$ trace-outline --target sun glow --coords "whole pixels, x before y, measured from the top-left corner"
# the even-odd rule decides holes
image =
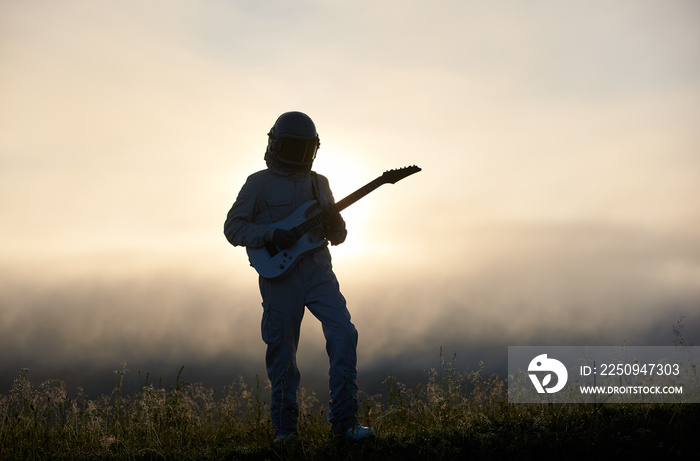
[[[319,155],[314,164],[314,170],[328,179],[336,202],[341,200],[376,178],[381,172],[372,173],[353,157],[340,150],[335,150],[331,152],[324,152],[324,156]],[[361,251],[364,247],[363,243],[365,234],[369,231],[367,224],[372,208],[371,200],[366,197],[344,209],[341,213],[347,225],[349,235],[345,243],[333,250],[334,255],[341,256],[347,254],[355,254]]]

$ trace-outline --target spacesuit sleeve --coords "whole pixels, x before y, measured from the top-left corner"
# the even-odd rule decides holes
[[[330,241],[332,245],[337,245],[343,243],[345,240],[347,235],[346,224],[339,212],[333,218],[326,221],[323,226],[324,236]],[[319,186],[321,198],[324,208],[331,204],[334,204],[335,202],[328,180],[323,175],[318,175],[319,179]]]
[[[256,224],[254,221],[257,209],[257,194],[254,181],[249,178],[240,191],[235,202],[228,213],[224,226],[224,233],[228,241],[235,246],[243,246],[256,248],[264,246],[265,242],[271,240],[273,229],[264,224]]]

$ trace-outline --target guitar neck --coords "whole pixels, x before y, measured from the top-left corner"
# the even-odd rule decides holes
[[[336,203],[337,211],[341,211],[367,195],[385,183],[381,177],[379,177],[344,198]],[[322,213],[319,213],[290,230],[295,234],[296,238],[299,238],[312,230],[322,224],[323,220]]]
[[[336,203],[336,206],[339,211],[341,211],[349,206],[353,204],[373,191],[385,183],[380,176],[379,177],[344,198]]]

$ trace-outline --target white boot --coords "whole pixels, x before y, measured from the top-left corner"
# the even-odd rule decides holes
[[[350,428],[345,432],[344,437],[347,440],[360,440],[368,438],[375,437],[375,433],[373,429],[361,425],[357,424]]]

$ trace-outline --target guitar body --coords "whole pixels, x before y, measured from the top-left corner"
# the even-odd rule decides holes
[[[288,217],[276,223],[271,224],[270,227],[275,229],[280,228],[291,231],[298,240],[290,249],[282,250],[271,243],[259,248],[246,248],[250,263],[263,278],[274,280],[281,278],[306,254],[313,251],[327,243],[326,239],[311,241],[312,231],[323,223],[322,213],[312,208],[319,205],[317,201],[312,200],[303,204]],[[388,171],[382,175],[341,200],[334,205],[334,210],[341,211],[384,184],[393,184],[410,175],[422,170],[416,165]]]
[[[250,263],[262,278],[273,280],[282,277],[295,265],[302,256],[326,244],[327,240],[323,239],[318,241],[311,242],[309,232],[297,240],[295,244],[290,248],[283,250],[270,243],[263,247],[246,249]],[[303,204],[288,217],[271,225],[274,229],[281,228],[287,230],[292,230],[297,226],[307,221],[307,214],[311,208],[318,204],[314,199]]]

